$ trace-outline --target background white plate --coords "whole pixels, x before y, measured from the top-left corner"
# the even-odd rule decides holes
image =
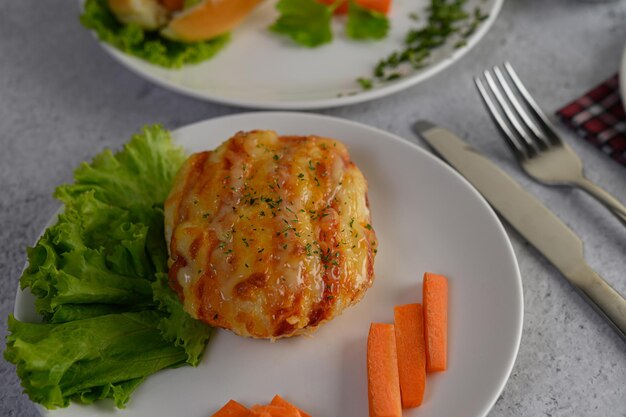
[[[105,44],[105,49],[122,64],[139,75],[166,88],[201,99],[246,107],[273,109],[313,109],[352,104],[378,98],[407,88],[437,73],[457,60],[479,41],[493,23],[504,0],[467,0],[466,10],[471,13],[477,8],[490,15],[467,40],[467,47],[455,48],[458,38],[450,39],[445,45],[434,52],[427,67],[399,80],[365,91],[361,89],[356,81],[359,76],[370,77],[377,62],[402,46],[404,38],[409,28],[423,25],[429,0],[394,0],[390,17],[392,28],[388,37],[381,42],[357,42],[348,40],[344,34],[345,20],[339,18],[334,21],[335,40],[331,43],[315,49],[304,48],[293,44],[290,39],[270,33],[266,28],[276,19],[275,0],[270,0],[259,6],[233,34],[231,42],[211,60],[177,70],[162,68],[125,54]],[[417,23],[409,18],[411,11],[423,16]]]
[[[341,139],[348,147],[352,157],[367,177],[374,226],[380,243],[375,265],[377,280],[361,302],[321,328],[313,337],[298,337],[275,342],[245,339],[223,330],[216,331],[198,368],[187,367],[159,372],[141,385],[124,411],[114,410],[110,401],[88,406],[73,405],[67,409],[43,412],[50,416],[207,417],[232,398],[247,404],[265,403],[278,393],[316,417],[362,417],[368,415],[366,372],[366,342],[370,321],[393,322],[393,305],[421,302],[422,275],[426,270],[448,275],[450,284],[449,332],[449,371],[428,376],[424,404],[419,408],[405,411],[404,416],[453,417],[477,417],[486,415],[496,400],[510,374],[520,342],[523,314],[522,285],[514,253],[501,223],[482,197],[457,173],[421,148],[388,133],[352,122],[325,116],[294,113],[250,113],[209,120],[176,130],[173,135],[190,152],[214,148],[238,130],[273,129],[282,134],[315,134]],[[18,318],[33,317],[33,302],[18,292],[15,313]]]

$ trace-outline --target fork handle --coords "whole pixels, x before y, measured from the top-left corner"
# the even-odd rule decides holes
[[[612,212],[625,227],[626,225],[626,207],[608,192],[585,177],[583,177],[574,184],[595,198]]]
[[[589,303],[613,328],[621,337],[626,342],[626,299],[623,297],[589,266],[585,266],[582,270],[577,271],[575,279],[573,281],[577,283],[575,286]]]

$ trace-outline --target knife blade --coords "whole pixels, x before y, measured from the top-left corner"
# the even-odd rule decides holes
[[[582,242],[578,236],[544,205],[507,174],[484,156],[450,131],[426,121],[420,121],[414,124],[414,131],[434,149],[436,153],[470,182],[499,214],[560,271],[565,277],[615,330],[626,342],[626,300],[589,266],[584,258]]]

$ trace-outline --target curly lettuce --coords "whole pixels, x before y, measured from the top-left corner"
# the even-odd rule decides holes
[[[64,203],[64,209],[53,226],[49,227],[34,247],[28,249],[28,265],[20,279],[21,288],[29,288],[36,298],[35,305],[45,323],[24,323],[10,316],[5,358],[16,366],[24,388],[30,398],[48,408],[66,407],[72,400],[85,403],[112,397],[118,407],[123,407],[133,391],[145,378],[161,369],[186,364],[197,366],[212,331],[209,327],[186,314],[176,294],[169,288],[167,280],[167,250],[163,232],[163,205],[175,175],[185,158],[183,151],[172,144],[168,132],[159,126],[152,126],[135,135],[120,153],[104,151],[89,163],[84,163],[74,172],[75,182],[58,187],[54,195]]]
[[[87,28],[94,31],[100,40],[107,43],[124,52],[160,66],[168,68],[179,68],[185,65],[197,63],[210,59],[222,49],[228,42],[230,38],[228,33],[209,40],[189,43],[170,40],[161,36],[159,32],[145,31],[137,25],[120,23],[109,9],[106,0],[86,0],[84,4],[84,10],[80,18],[81,23]]]

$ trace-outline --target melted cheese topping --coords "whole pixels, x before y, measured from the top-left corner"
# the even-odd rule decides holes
[[[210,325],[230,329],[239,335],[263,338],[277,338],[307,332],[338,315],[345,308],[357,302],[374,279],[373,265],[377,242],[371,223],[367,197],[367,184],[361,172],[351,160],[345,146],[338,141],[314,136],[301,137],[279,136],[273,131],[239,132],[215,150],[192,155],[178,173],[174,186],[165,204],[165,230],[170,252],[170,283],[180,296],[188,313]]]

